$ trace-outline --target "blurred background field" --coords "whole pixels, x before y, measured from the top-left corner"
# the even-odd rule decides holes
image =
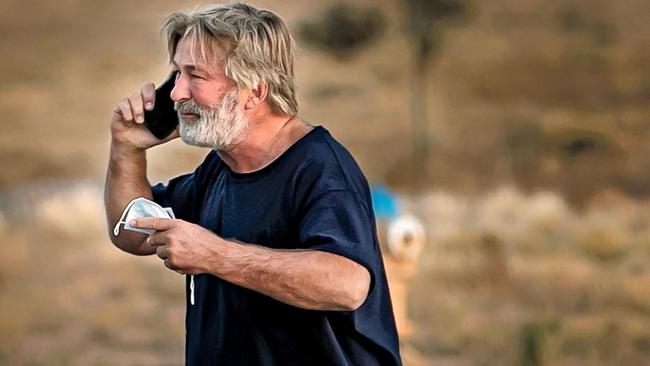
[[[424,221],[429,238],[410,284],[408,313],[416,328],[403,347],[406,365],[650,365],[650,29],[650,3],[644,0],[557,0],[433,1],[423,3],[441,5],[417,20],[407,0],[341,1],[254,1],[286,18],[298,41],[297,80],[302,118],[327,127],[356,157],[371,182],[384,183],[399,194],[404,209]],[[184,317],[183,279],[153,258],[133,257],[114,249],[107,238],[101,196],[108,146],[108,120],[115,103],[148,81],[163,81],[167,70],[165,50],[157,35],[165,14],[197,5],[187,1],[64,1],[52,2],[0,0],[0,47],[3,78],[0,87],[0,234],[4,254],[0,257],[0,365],[178,365],[183,363]],[[207,152],[175,142],[151,150],[148,169],[153,183],[193,169]],[[430,32],[418,39],[425,24]]]

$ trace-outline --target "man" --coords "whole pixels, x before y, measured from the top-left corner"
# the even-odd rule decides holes
[[[140,218],[131,223],[134,227],[154,229],[152,236],[126,231],[110,238],[119,249],[138,255],[157,254],[168,268],[187,275],[186,361],[187,365],[400,365],[399,348],[381,255],[378,245],[367,183],[351,155],[322,127],[312,127],[298,118],[293,77],[293,42],[284,22],[275,14],[243,4],[227,4],[186,13],[171,13],[162,29],[167,38],[175,84],[171,94],[180,122],[178,131],[162,141],[155,138],[143,125],[145,109],[151,109],[155,103],[153,84],[145,84],[141,91],[119,102],[111,119],[111,146],[105,193],[108,224],[115,225],[128,202],[137,197],[146,197],[173,209],[178,219]],[[146,149],[180,136],[185,143],[213,149],[193,173],[174,178],[167,184],[150,185],[146,176]]]

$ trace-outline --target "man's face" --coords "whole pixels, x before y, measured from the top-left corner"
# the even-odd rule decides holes
[[[175,87],[172,91],[171,96],[175,103],[175,108],[178,112],[181,138],[185,143],[224,151],[233,147],[237,142],[241,140],[248,124],[248,120],[241,107],[239,91],[234,82],[225,76],[221,62],[209,62],[197,56],[193,58],[190,40],[182,39],[178,44],[173,63],[174,70],[178,70]],[[210,56],[217,60],[221,60],[222,50],[216,47],[217,54]]]

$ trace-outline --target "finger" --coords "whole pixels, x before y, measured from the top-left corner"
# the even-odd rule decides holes
[[[147,110],[151,110],[154,108],[155,102],[155,88],[154,84],[149,82],[144,84],[141,89],[142,101],[143,99],[145,109]]]
[[[128,99],[123,99],[118,103],[118,107],[117,108],[122,117],[125,122],[132,122],[133,120],[133,116],[130,105]]]
[[[132,220],[129,224],[134,227],[139,228],[144,228],[153,229],[156,231],[163,231],[171,229],[174,225],[174,220],[170,219],[155,217],[142,217],[144,218],[139,218]]]
[[[158,257],[164,260],[166,260],[169,258],[170,254],[168,247],[164,246],[158,246],[156,249],[156,253]]]
[[[143,96],[139,93],[133,95],[128,99],[130,104],[135,122],[140,124],[144,122],[144,105],[142,97]]]
[[[168,244],[167,243],[167,236],[162,233],[157,231],[152,234],[146,239],[146,243],[151,246],[155,247]]]
[[[173,264],[170,258],[166,258],[168,259],[164,259],[164,264],[167,268],[176,272],[180,274],[185,274],[185,272],[180,269]]]

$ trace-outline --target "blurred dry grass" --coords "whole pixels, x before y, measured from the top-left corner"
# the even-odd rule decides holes
[[[522,364],[522,354],[540,345],[541,358],[549,365],[638,365],[650,363],[650,218],[650,144],[650,71],[650,3],[644,0],[567,0],[552,2],[533,0],[474,2],[472,21],[449,32],[428,84],[433,149],[422,166],[411,164],[409,61],[398,1],[355,1],[355,5],[378,6],[389,21],[383,39],[343,62],[300,44],[297,67],[299,96],[303,118],[323,124],[353,152],[372,181],[385,181],[403,190],[406,206],[425,220],[431,237],[412,285],[410,312],[416,326],[412,347],[405,348],[413,364],[476,365]],[[183,278],[163,268],[154,258],[135,258],[119,252],[108,243],[103,222],[99,184],[105,168],[110,112],[116,102],[148,80],[160,81],[166,70],[164,50],[157,38],[158,27],[167,12],[195,4],[187,1],[67,1],[49,2],[0,0],[0,46],[3,80],[0,84],[0,189],[0,232],[4,249],[0,267],[0,365],[142,365],[181,364],[183,355]],[[151,151],[149,169],[154,182],[192,169],[206,152],[174,142]],[[292,27],[324,10],[334,2],[264,0],[255,3],[278,11]]]
[[[68,190],[41,195],[36,202],[17,201],[13,208],[19,210],[18,204],[23,203],[32,215],[28,220],[17,218],[2,218],[0,233],[6,246],[0,268],[0,282],[2,289],[0,300],[0,364],[15,365],[112,365],[116,364],[147,365],[181,364],[183,359],[184,283],[181,276],[161,268],[160,263],[152,258],[136,258],[117,251],[107,239],[102,214],[101,192],[98,186],[87,184],[72,184]]]
[[[504,187],[484,196],[469,198],[442,192],[426,194],[413,200],[410,209],[427,218],[432,238],[421,259],[419,272],[412,285],[411,312],[418,325],[414,344],[429,356],[449,355],[476,365],[524,364],[521,353],[522,332],[533,327],[536,336],[543,340],[544,365],[641,365],[650,361],[650,275],[650,201],[634,201],[611,194],[603,195],[582,212],[573,211],[557,194],[546,192],[526,195],[510,187]]]

